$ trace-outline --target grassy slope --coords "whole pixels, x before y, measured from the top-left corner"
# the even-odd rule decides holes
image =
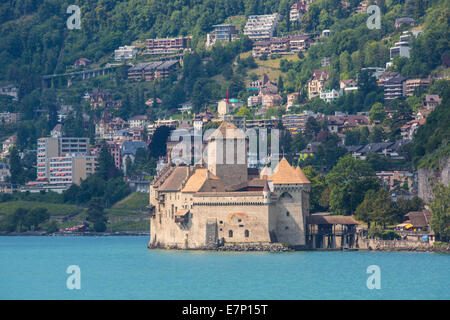
[[[17,208],[33,209],[34,208],[46,208],[51,216],[60,215],[67,215],[72,214],[84,209],[77,206],[62,204],[56,204],[40,202],[28,201],[11,201],[9,202],[0,203],[0,214],[10,214],[14,213]]]
[[[285,74],[280,71],[280,62],[282,59],[294,62],[300,59],[298,57],[295,53],[291,55],[284,55],[280,58],[275,59],[271,59],[269,56],[267,60],[261,60],[256,57],[255,61],[258,66],[257,68],[248,70],[247,73],[247,77],[245,80],[246,85],[249,85],[251,81],[249,76],[254,73],[261,77],[264,73],[268,76],[271,81],[277,82],[280,75]],[[240,58],[243,59],[247,58],[251,55],[251,51],[240,54]]]
[[[134,192],[124,199],[116,203],[112,208],[115,209],[138,211],[145,208],[148,205],[149,201],[149,195],[146,193]]]

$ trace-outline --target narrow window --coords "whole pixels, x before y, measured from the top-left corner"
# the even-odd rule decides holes
[[[233,231],[231,230],[229,230],[229,236],[230,238],[233,237]]]
[[[286,216],[290,216],[290,214],[287,210],[286,215]]]
[[[245,230],[245,237],[247,237],[248,239],[249,235],[249,230]]]

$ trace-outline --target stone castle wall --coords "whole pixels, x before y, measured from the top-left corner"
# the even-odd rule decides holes
[[[151,223],[151,237],[150,246],[160,246],[167,247],[176,246],[182,248],[201,248],[208,244],[214,244],[223,239],[228,243],[233,242],[270,242],[269,223],[269,206],[263,202],[263,194],[240,197],[194,197],[192,201],[185,193],[178,196],[174,194],[171,202],[170,198],[166,198],[169,202],[157,212]],[[179,209],[188,206],[189,211],[187,223],[177,223],[172,208],[174,201]],[[183,205],[184,200],[189,204]]]

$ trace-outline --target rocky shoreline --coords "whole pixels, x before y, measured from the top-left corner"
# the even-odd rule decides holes
[[[37,231],[35,232],[29,231],[31,232],[21,232],[23,233],[15,232],[8,233],[6,232],[0,232],[0,236],[55,236],[59,237],[74,236],[79,237],[79,236],[83,237],[94,236],[149,236],[149,232],[141,231],[143,232],[129,231],[105,232],[99,233],[101,232],[86,232],[70,233],[58,232],[49,234],[45,232],[41,232]]]
[[[167,246],[160,245],[156,245],[148,246],[148,249],[177,250],[187,250],[206,251],[229,252],[292,252],[296,250],[284,244],[280,243],[229,243],[219,246],[213,245],[194,248],[186,248],[175,245]]]
[[[450,254],[450,245],[446,245],[448,246],[441,246],[439,247],[431,246],[428,248],[421,247],[397,248],[393,247],[389,248],[383,247],[376,247],[374,248],[370,247],[366,249],[359,249],[359,251],[367,251],[388,252],[426,252],[441,253],[445,253]]]
[[[148,246],[148,249],[177,250],[217,251],[218,252],[269,252],[276,253],[283,252],[306,251],[346,251],[341,249],[320,249],[294,248],[282,243],[226,243],[219,246],[214,245],[195,248],[185,248],[177,245],[169,246],[158,245]],[[422,245],[406,246],[397,246],[395,242],[383,240],[383,244],[378,243],[364,247],[348,249],[351,251],[364,251],[368,252],[372,251],[381,252],[424,252],[443,253],[450,254],[450,244],[443,243],[435,246],[431,245],[427,246]],[[47,236],[64,237],[115,236],[149,236],[149,232],[141,231],[142,232],[128,231],[106,232],[100,233],[96,232],[72,233],[64,233],[60,232],[49,234],[42,232],[31,232],[14,232],[10,233],[4,232],[0,232],[0,236]]]

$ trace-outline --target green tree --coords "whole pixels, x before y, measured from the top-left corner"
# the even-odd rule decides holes
[[[23,182],[23,175],[22,177],[23,171],[23,167],[20,160],[19,153],[16,147],[14,146],[10,148],[10,158],[9,162],[10,162],[11,183],[16,184],[24,183]]]
[[[24,219],[24,226],[28,229],[33,228],[31,229],[35,230],[38,228],[39,224],[43,223],[49,220],[50,216],[46,208],[41,208],[37,207],[39,208],[33,208],[32,210],[28,211]]]
[[[18,231],[18,232],[22,232],[26,226],[26,217],[28,213],[28,210],[23,208],[17,208],[14,213],[13,216],[12,221],[14,225],[15,223],[16,228],[14,229]]]
[[[381,103],[378,102],[373,105],[372,106],[370,110],[370,119],[372,122],[376,121],[383,122],[386,116],[383,106]]]
[[[386,136],[382,127],[380,126],[375,126],[372,130],[369,135],[369,142],[373,143],[377,143],[382,142],[386,139]]]
[[[327,209],[327,206],[322,206],[321,199],[322,195],[327,188],[325,176],[319,173],[313,168],[310,166],[308,166],[303,168],[304,173],[311,182],[310,203],[310,208],[311,212],[319,212]]]
[[[352,214],[359,204],[363,201],[365,193],[371,189],[379,189],[379,184],[375,176],[375,173],[367,162],[354,158],[349,154],[340,158],[337,163],[326,177],[327,185],[331,187],[330,196],[330,212],[334,214]]]
[[[242,116],[247,118],[245,119],[252,119],[252,112],[246,107],[245,106],[241,107],[236,113],[236,116]]]
[[[104,212],[104,208],[102,199],[98,198],[93,198],[93,199],[89,201],[89,206],[87,212],[87,221],[92,222],[94,225],[94,230],[97,232],[102,232],[106,231],[106,223],[108,219],[105,216]]]
[[[99,164],[98,169],[97,169],[95,174],[100,177],[104,180],[106,180],[118,177],[121,175],[120,171],[115,166],[114,160],[109,151],[109,150],[108,146],[106,142],[102,142],[101,149],[99,157]]]
[[[359,204],[356,210],[355,215],[357,219],[366,222],[370,228],[371,222],[378,226],[385,228],[386,224],[396,221],[396,217],[397,215],[395,206],[392,200],[388,191],[382,188],[378,190],[369,190],[366,194],[363,201]]]

